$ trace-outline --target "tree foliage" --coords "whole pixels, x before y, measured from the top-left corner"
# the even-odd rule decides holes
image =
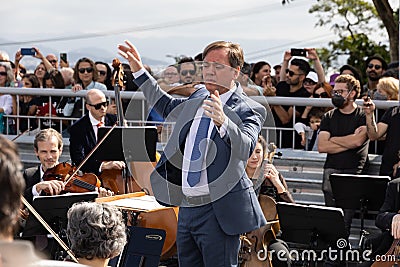
[[[365,0],[320,0],[310,8],[309,13],[316,14],[317,18],[316,26],[330,26],[334,33],[338,35],[339,40],[329,42],[329,48],[324,48],[319,51],[321,58],[324,62],[325,67],[335,67],[340,56],[348,56],[348,63],[357,67],[361,70],[365,70],[364,63],[366,57],[375,54],[379,54],[385,58],[389,63],[390,60],[398,60],[398,50],[394,51],[392,42],[396,40],[390,39],[391,54],[389,55],[388,46],[378,43],[371,39],[372,34],[378,34],[380,31],[384,37],[384,29],[392,31],[389,37],[394,35],[393,24],[398,24],[393,20],[399,16],[389,16],[389,19],[382,20],[382,16],[385,16],[386,12],[392,12],[396,14],[390,7],[388,0],[378,0],[381,5],[379,11],[375,7],[376,4]],[[398,48],[398,39],[397,41],[397,50]]]

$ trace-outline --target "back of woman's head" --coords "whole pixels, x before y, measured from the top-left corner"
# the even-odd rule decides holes
[[[91,260],[95,258],[106,259],[115,257],[121,253],[126,243],[126,229],[121,212],[112,206],[104,204],[92,202],[75,203],[68,211],[68,218],[67,235],[70,241],[72,250],[75,254],[76,257]]]

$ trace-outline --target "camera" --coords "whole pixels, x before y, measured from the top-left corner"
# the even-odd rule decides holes
[[[307,51],[304,49],[292,48],[291,51],[291,56],[299,56],[306,57],[307,55]]]
[[[33,48],[21,48],[21,55],[26,55],[35,56],[36,52],[37,51]]]
[[[67,53],[60,53],[60,59],[65,63],[67,63]]]

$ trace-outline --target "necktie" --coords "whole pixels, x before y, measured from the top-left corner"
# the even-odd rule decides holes
[[[208,134],[208,130],[210,123],[210,118],[203,116],[200,121],[198,129],[196,135],[192,153],[191,158],[187,180],[188,184],[192,187],[199,183],[200,179],[201,171],[206,149],[206,142],[201,142],[207,138]]]
[[[96,126],[99,128],[103,126],[104,124],[101,120]]]

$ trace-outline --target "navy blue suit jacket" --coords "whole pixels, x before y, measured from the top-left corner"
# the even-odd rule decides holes
[[[255,146],[260,131],[265,119],[266,112],[264,107],[242,94],[240,85],[224,106],[224,111],[227,117],[227,131],[223,139],[214,127],[210,137],[214,145],[208,146],[207,163],[207,175],[210,194],[213,210],[222,229],[226,234],[233,235],[248,232],[264,225],[266,221],[253,188],[252,183],[245,173],[245,166]],[[173,131],[155,170],[151,176],[152,189],[158,201],[166,204],[182,206],[183,193],[181,188],[182,182],[182,162],[185,142],[192,122],[198,109],[208,95],[208,90],[203,86],[191,95],[188,99],[174,98],[162,91],[155,80],[146,73],[134,80],[139,85],[151,107],[169,121],[172,116],[176,123]]]
[[[83,160],[91,151],[95,147],[96,143],[96,139],[93,127],[90,121],[89,114],[87,113],[80,119],[73,124],[70,129],[70,143],[69,147],[71,159],[73,163],[78,166]],[[86,173],[90,173],[99,174],[99,169],[102,161],[97,159],[91,156],[83,166],[82,166],[81,170]],[[105,126],[113,126],[117,120],[115,115],[110,114],[106,114],[105,119]]]

